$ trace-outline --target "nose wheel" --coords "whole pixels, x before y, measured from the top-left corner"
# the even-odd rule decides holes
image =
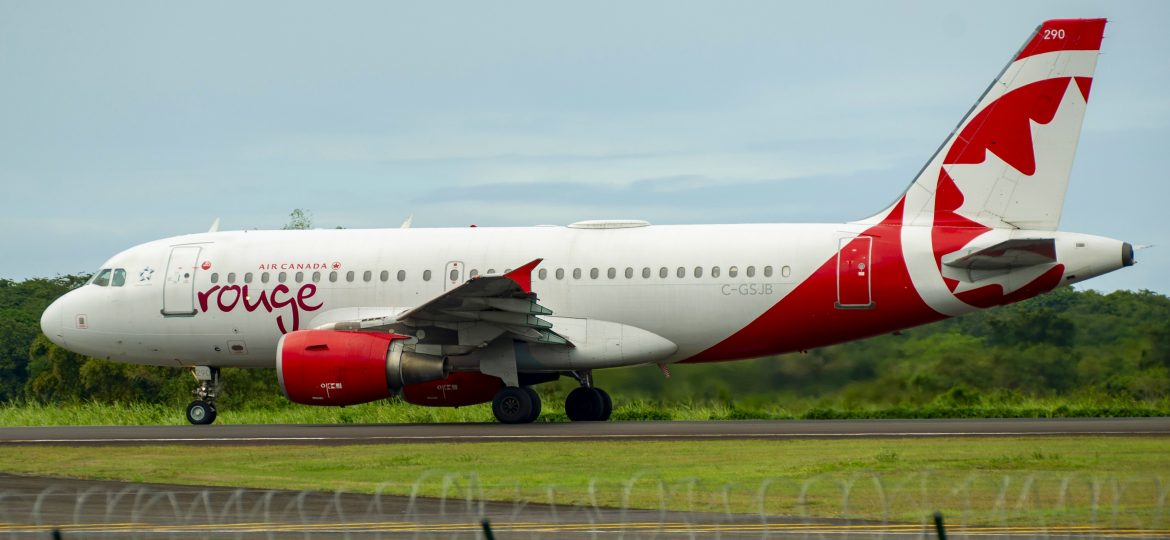
[[[197,366],[192,369],[192,374],[199,384],[192,393],[196,399],[188,404],[186,410],[186,418],[192,425],[205,425],[213,423],[217,417],[217,411],[214,402],[220,386],[219,367]]]
[[[217,411],[213,403],[201,400],[195,400],[188,404],[186,410],[186,418],[191,424],[198,425],[205,425],[213,423],[217,416]]]

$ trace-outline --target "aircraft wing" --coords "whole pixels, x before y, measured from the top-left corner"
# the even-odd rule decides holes
[[[541,315],[551,315],[552,311],[540,305],[537,296],[531,289],[531,272],[543,259],[536,259],[503,275],[479,275],[416,307],[405,309],[389,309],[371,308],[358,313],[336,313],[341,320],[331,321],[319,328],[377,331],[397,331],[411,335],[419,334],[418,329],[423,329],[421,342],[447,345],[474,346],[488,342],[506,333],[515,338],[530,342],[571,345],[567,339],[552,330],[552,324],[540,318]]]
[[[1042,239],[1016,239],[1008,240],[949,261],[944,261],[943,264],[950,267],[971,270],[1007,270],[1056,262],[1056,255],[1055,240],[1051,238]]]
[[[483,275],[473,278],[435,298],[399,316],[398,320],[412,326],[448,326],[457,324],[482,322],[492,326],[497,326],[522,338],[532,341],[568,344],[567,340],[551,331],[552,324],[539,318],[540,315],[551,315],[552,311],[540,305],[537,296],[531,289],[531,272],[543,259],[536,259],[503,275]]]

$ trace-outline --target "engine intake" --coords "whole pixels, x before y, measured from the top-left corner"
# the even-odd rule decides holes
[[[326,330],[303,330],[289,333],[283,336],[278,343],[276,365],[278,378],[282,391],[289,400],[302,404],[340,406],[357,404],[387,398],[407,386],[446,378],[450,370],[445,358],[404,351],[405,336],[381,333]]]

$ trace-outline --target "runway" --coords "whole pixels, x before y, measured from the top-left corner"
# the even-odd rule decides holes
[[[0,444],[113,445],[166,444],[193,445],[260,445],[283,444],[315,445],[509,441],[518,442],[601,440],[809,439],[952,437],[989,436],[1003,437],[1028,436],[1170,436],[1170,418],[1123,418],[1119,419],[980,419],[916,420],[839,420],[723,421],[538,423],[524,425],[484,424],[385,424],[337,425],[94,426],[16,427],[0,428]]]

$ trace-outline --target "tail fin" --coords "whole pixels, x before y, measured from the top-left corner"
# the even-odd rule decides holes
[[[904,203],[904,225],[1056,230],[1059,221],[1106,20],[1102,19],[1064,19],[1047,21],[1040,25],[919,173],[902,198],[885,211],[859,223],[878,223],[900,203]]]

